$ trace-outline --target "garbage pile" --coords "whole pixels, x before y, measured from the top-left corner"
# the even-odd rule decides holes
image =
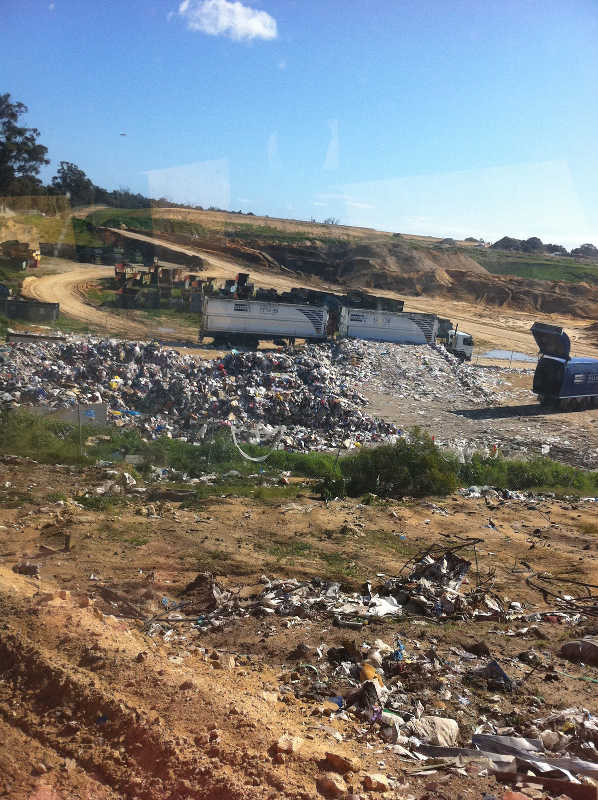
[[[107,403],[109,418],[119,426],[136,426],[151,438],[163,435],[199,442],[214,425],[232,425],[245,441],[264,444],[274,439],[284,447],[301,450],[325,449],[394,440],[400,432],[397,426],[368,415],[363,390],[366,386],[416,407],[424,415],[426,402],[441,401],[447,408],[456,403],[488,404],[500,400],[500,390],[507,388],[498,373],[461,363],[440,346],[417,346],[352,340],[304,346],[300,351],[240,352],[233,350],[224,357],[205,362],[150,342],[131,342],[108,339],[67,337],[63,340],[13,343],[6,359],[0,365],[1,405],[41,405],[59,409],[82,404]]]
[[[433,618],[438,620],[478,618],[484,620],[508,621],[522,615],[521,607],[506,608],[501,599],[490,590],[488,578],[470,591],[462,592],[461,587],[472,564],[455,553],[458,548],[471,547],[483,540],[469,539],[449,550],[431,547],[421,556],[413,560],[411,570],[403,577],[392,577],[373,591],[371,582],[366,583],[362,592],[344,592],[339,583],[313,579],[302,582],[294,578],[270,580],[263,575],[261,584],[250,593],[220,588],[209,573],[200,573],[185,591],[185,601],[150,621],[167,627],[172,621],[192,623],[203,629],[217,629],[230,620],[251,616],[263,618],[273,615],[280,617],[312,620],[330,618],[335,626],[361,631],[373,618],[399,618],[404,615]]]
[[[334,624],[363,632],[358,637],[348,630],[340,645],[297,643],[289,653],[279,679],[278,696],[292,695],[304,701],[316,703],[325,716],[354,721],[350,734],[371,747],[384,746],[392,755],[417,763],[419,770],[446,768],[462,770],[469,763],[504,774],[536,775],[577,783],[585,776],[598,776],[598,718],[585,708],[543,714],[541,700],[523,710],[527,677],[539,669],[547,682],[560,679],[548,655],[528,649],[515,658],[493,653],[483,640],[474,640],[451,646],[442,654],[433,630],[422,631],[420,640],[396,632],[389,641],[376,637],[371,628],[347,623],[373,622],[375,617],[396,615],[401,610],[396,597],[408,587],[435,595],[460,592],[469,570],[469,563],[450,550],[433,555],[428,554],[411,565],[404,580],[394,579],[385,584],[388,595],[373,594],[369,585],[361,595],[342,592],[338,584],[322,581],[270,580],[263,576],[259,587],[221,588],[208,573],[199,574],[185,589],[183,603],[172,606],[163,598],[164,611],[144,623],[148,634],[188,650],[193,636],[200,647],[207,631],[220,629],[233,620],[253,615],[265,631],[276,631],[270,622],[281,616],[287,628],[305,625],[313,632],[313,620],[332,618]],[[535,620],[536,614],[525,614],[520,603],[496,617],[501,623],[508,619]],[[515,634],[536,639],[539,631],[528,625]],[[335,728],[327,728],[340,742],[343,738]],[[481,697],[484,714],[476,709]],[[445,606],[439,613],[450,620]],[[208,658],[219,657],[214,650]]]
[[[402,345],[390,343],[344,339],[337,345],[336,358],[337,362],[352,364],[351,376],[362,383],[400,399],[408,399],[423,403],[441,399],[451,403],[455,401],[461,403],[465,397],[469,402],[488,404],[497,402],[500,398],[501,389],[506,390],[507,386],[498,371],[482,369],[461,361],[450,353],[441,345]]]
[[[298,449],[324,449],[359,442],[389,441],[400,432],[395,425],[370,417],[363,409],[367,402],[358,390],[359,381],[345,360],[334,362],[332,345],[308,345],[298,353],[274,352],[232,352],[221,359],[200,361],[153,343],[125,342],[109,339],[84,338],[80,340],[68,339],[64,342],[18,343],[12,347],[9,360],[0,365],[1,403],[9,405],[42,405],[59,408],[105,401],[116,424],[137,426],[151,437],[166,435],[197,441],[202,439],[210,422],[232,425],[245,432],[250,441],[268,440],[276,436],[284,445]]]

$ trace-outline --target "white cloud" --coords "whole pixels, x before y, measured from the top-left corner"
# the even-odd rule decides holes
[[[224,0],[182,0],[178,9],[178,14],[185,19],[188,29],[214,36],[226,36],[236,41],[258,39],[271,40],[277,38],[277,24],[275,19],[266,12],[249,7],[238,1]]]
[[[48,8],[50,11],[54,11],[55,9],[55,4],[56,3],[52,2],[48,5]]]
[[[328,204],[325,202],[314,201],[313,205],[315,206],[326,207]]]
[[[281,59],[278,63],[278,68],[281,70],[286,70],[287,64],[286,60],[285,59]]]

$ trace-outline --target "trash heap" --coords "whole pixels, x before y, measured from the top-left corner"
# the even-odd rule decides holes
[[[210,423],[228,424],[244,431],[250,441],[268,441],[275,436],[286,446],[298,449],[324,449],[344,444],[387,441],[399,433],[395,425],[370,417],[363,409],[367,401],[357,389],[358,383],[342,366],[333,362],[333,348],[329,345],[307,346],[298,353],[274,352],[232,352],[219,360],[201,361],[153,343],[125,342],[109,339],[86,338],[61,342],[18,343],[13,346],[10,357],[0,367],[0,381],[4,389],[0,401],[7,405],[42,405],[59,408],[105,401],[116,424],[137,426],[151,437],[166,435],[200,442]]]
[[[362,593],[343,593],[338,584],[323,581],[271,580],[263,576],[259,587],[223,588],[207,573],[200,574],[183,590],[184,602],[172,607],[164,597],[163,612],[144,622],[148,634],[180,648],[204,651],[207,659],[234,657],[201,647],[206,633],[248,616],[255,616],[264,632],[277,630],[270,622],[281,616],[285,626],[313,631],[312,621],[332,618],[334,624],[362,632],[357,636],[348,631],[338,646],[326,643],[326,636],[318,647],[300,641],[286,657],[277,692],[279,700],[288,695],[316,704],[323,716],[353,722],[344,738],[334,727],[319,726],[339,741],[350,736],[372,748],[384,748],[390,755],[417,763],[419,770],[462,770],[466,764],[508,775],[538,776],[578,784],[587,776],[598,777],[598,718],[582,707],[544,714],[540,699],[525,697],[527,677],[538,669],[546,682],[560,680],[550,656],[527,648],[515,658],[492,652],[485,641],[473,638],[442,651],[432,629],[421,629],[421,638],[396,632],[387,642],[362,623],[401,613],[398,597],[409,590],[413,593],[403,601],[406,614],[412,608],[421,620],[419,595],[441,601],[433,610],[424,602],[423,609],[446,619],[457,619],[463,609],[446,605],[446,598],[462,597],[466,607],[470,593],[460,594],[471,565],[452,550],[416,558],[404,579],[393,578],[381,587],[387,594],[373,593],[368,583]],[[500,623],[523,619],[525,627],[502,633],[535,639],[547,636],[531,623],[541,619],[539,613],[526,614],[519,602],[489,616]]]
[[[7,405],[40,405],[57,408],[102,402],[108,404],[109,416],[119,426],[138,426],[151,438],[163,435],[199,442],[215,423],[233,426],[244,439],[257,444],[275,439],[288,448],[308,450],[390,441],[400,433],[397,426],[366,414],[367,401],[361,392],[366,385],[418,403],[436,399],[488,403],[497,398],[490,389],[499,387],[500,380],[495,373],[478,370],[453,358],[443,347],[401,345],[353,340],[304,346],[300,351],[238,352],[234,350],[222,358],[204,362],[153,343],[131,342],[108,339],[67,337],[63,340],[14,343],[0,368],[0,403]]]
[[[414,400],[421,403],[442,399],[448,402],[463,402],[464,396],[471,403],[491,404],[499,401],[501,390],[507,388],[498,371],[478,368],[455,357],[441,345],[402,345],[390,343],[345,339],[339,343],[335,354],[337,362],[352,364],[351,376],[363,384],[389,394],[396,398]]]
[[[516,618],[521,608],[507,609],[501,599],[489,590],[488,581],[467,592],[460,591],[471,564],[451,550],[436,552],[439,548],[430,547],[424,555],[416,558],[410,571],[403,577],[393,577],[373,590],[371,582],[366,583],[362,592],[343,592],[339,583],[313,579],[304,582],[293,578],[272,580],[262,576],[262,584],[251,593],[240,593],[232,589],[225,590],[217,584],[209,573],[200,573],[184,592],[185,600],[176,607],[184,612],[175,616],[161,614],[150,622],[168,626],[170,620],[197,623],[192,614],[199,614],[197,626],[207,629],[217,629],[230,620],[251,616],[262,618],[272,615],[302,619],[330,618],[335,626],[361,631],[373,618],[411,616],[441,619],[472,619],[505,621]],[[459,547],[471,547],[482,540],[477,539],[464,542]]]

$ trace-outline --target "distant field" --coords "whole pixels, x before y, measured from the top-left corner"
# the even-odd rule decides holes
[[[302,241],[316,239],[383,241],[391,238],[394,233],[361,227],[318,223],[307,221],[222,212],[175,208],[162,208],[133,210],[101,208],[86,214],[85,218],[96,225],[105,225],[117,222],[149,231],[206,235],[223,234],[242,239],[269,238],[273,241]],[[433,245],[439,242],[439,238],[409,234],[400,235],[409,242],[424,245]],[[470,248],[472,243],[458,242],[460,246]]]
[[[572,258],[559,256],[555,257],[544,255],[538,255],[488,249],[472,249],[467,253],[490,272],[495,274],[510,275],[540,280],[557,281],[564,281],[576,283],[584,282],[594,284],[598,284],[598,262],[582,262]]]
[[[147,232],[190,235],[194,234],[202,238],[214,236],[244,240],[267,239],[273,242],[300,242],[316,239],[350,240],[368,238],[388,238],[390,235],[367,229],[354,229],[343,226],[303,223],[219,212],[207,212],[178,209],[142,209],[138,210],[100,209],[89,214],[85,219],[95,225],[118,228],[121,224]]]

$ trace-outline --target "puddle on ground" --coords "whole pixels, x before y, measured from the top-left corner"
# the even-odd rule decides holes
[[[519,361],[532,362],[536,362],[537,358],[521,352],[497,349],[486,352],[480,355],[481,358],[486,358]]]

